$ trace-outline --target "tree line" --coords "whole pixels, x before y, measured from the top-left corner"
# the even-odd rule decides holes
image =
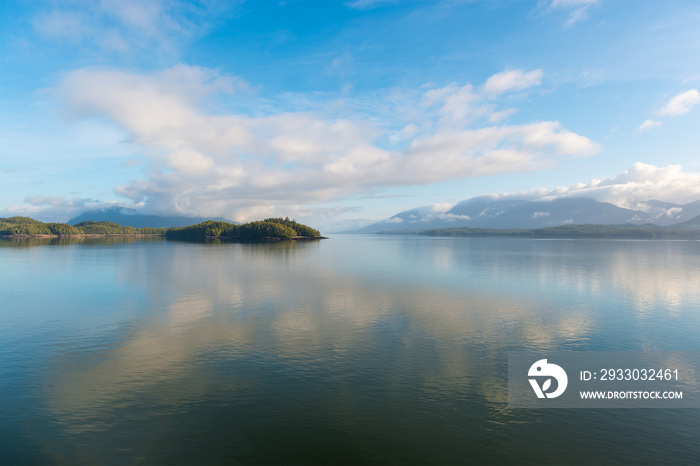
[[[320,237],[320,232],[313,228],[299,223],[288,218],[269,218],[244,224],[237,224],[220,221],[207,221],[194,225],[176,228],[136,228],[129,226],[123,226],[109,221],[87,221],[74,225],[59,223],[46,223],[27,217],[12,217],[8,218],[0,218],[0,236],[38,236],[42,235],[61,236],[104,235],[159,235],[171,239],[199,239],[209,237],[225,237],[251,239],[258,238],[269,238]]]
[[[248,239],[261,238],[282,238],[305,237],[320,237],[320,232],[313,228],[299,223],[288,218],[269,218],[244,224],[236,224],[220,221],[206,221],[199,224],[184,227],[172,228],[166,231],[165,236],[170,239],[199,239],[207,237],[224,237]]]
[[[63,223],[42,222],[28,217],[18,217],[0,218],[0,235],[7,236],[35,236],[42,235],[65,236],[88,235],[164,235],[166,228],[136,228],[129,226],[124,226],[111,222],[104,221],[100,222],[90,221],[86,221],[75,225],[71,225]]]
[[[624,225],[572,224],[552,227],[533,229],[494,229],[465,227],[434,229],[419,231],[389,231],[379,232],[383,234],[416,234],[430,236],[475,237],[517,237],[550,239],[555,238],[621,239],[659,239],[668,238],[691,239],[700,239],[700,229],[694,228],[663,227],[655,225]]]

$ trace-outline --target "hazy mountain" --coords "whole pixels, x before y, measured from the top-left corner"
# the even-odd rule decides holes
[[[666,226],[681,222],[686,221],[700,214],[700,200],[682,205],[655,200],[648,200],[650,201],[639,202],[634,205],[633,208],[644,212],[651,216],[655,224]]]
[[[462,227],[507,229],[522,228],[530,229],[572,224],[598,224],[611,225],[652,223],[663,226],[671,225],[688,220],[700,214],[700,200],[683,205],[653,200],[636,203],[633,209],[622,208],[609,203],[596,201],[588,198],[562,198],[549,201],[535,201],[513,198],[498,198],[490,196],[480,196],[459,203],[447,210],[438,206],[429,206],[404,211],[384,220],[352,232],[355,233],[375,233],[379,231],[412,229],[417,230],[440,228]]]
[[[697,216],[687,221],[672,225],[672,227],[683,228],[700,228],[700,215]]]
[[[66,222],[72,226],[87,220],[100,221],[107,221],[116,223],[123,226],[131,226],[136,228],[149,227],[181,227],[200,223],[206,220],[214,220],[229,221],[221,218],[209,218],[193,217],[148,215],[138,214],[136,210],[122,207],[113,207],[108,209],[100,210],[87,211],[72,219]]]

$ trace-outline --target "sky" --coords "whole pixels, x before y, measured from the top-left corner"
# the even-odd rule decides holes
[[[359,227],[416,207],[433,205],[443,210],[460,201],[485,194],[508,194],[533,198],[587,196],[628,208],[651,198],[681,204],[700,199],[700,3],[695,0],[392,1],[388,0],[315,1],[1,0],[0,5],[0,217],[20,215],[61,223],[89,209],[125,206],[146,214],[222,217],[240,222],[285,215],[326,232]]]

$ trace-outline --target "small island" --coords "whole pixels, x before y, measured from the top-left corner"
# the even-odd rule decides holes
[[[304,241],[325,239],[318,230],[286,218],[269,218],[244,224],[238,224],[221,221],[208,221],[184,227],[166,228],[136,228],[105,221],[99,222],[87,221],[74,225],[59,223],[46,223],[27,217],[12,217],[8,218],[0,218],[0,237],[18,238],[29,237],[44,237],[48,238],[67,237],[105,237],[128,236],[160,236],[170,240],[196,240],[217,239],[235,241],[278,241],[287,240]]]
[[[184,227],[170,228],[165,233],[165,237],[169,239],[186,240],[196,240],[210,238],[245,241],[265,241],[298,240],[302,241],[324,239],[318,230],[292,220],[288,218],[269,218],[244,224],[237,224],[221,221],[207,221],[194,225]]]

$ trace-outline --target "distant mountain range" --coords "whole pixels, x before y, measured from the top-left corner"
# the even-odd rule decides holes
[[[699,215],[695,217],[694,218],[684,222],[673,225],[674,227],[681,228],[700,228],[700,215]]]
[[[652,223],[661,226],[667,226],[687,222],[689,226],[693,226],[692,220],[700,214],[700,200],[683,205],[653,200],[637,203],[634,209],[622,208],[606,202],[601,202],[588,198],[562,198],[549,201],[533,201],[521,199],[486,196],[481,196],[460,202],[448,210],[442,211],[432,206],[422,207],[401,212],[389,218],[357,230],[349,231],[345,233],[375,233],[380,231],[421,230],[462,227],[502,229],[527,229],[542,228],[572,224],[589,224],[612,225],[635,224],[639,225]]]
[[[113,222],[123,226],[131,226],[135,228],[149,227],[153,228],[166,227],[182,227],[197,224],[207,220],[229,221],[222,218],[212,218],[173,216],[141,215],[137,210],[123,207],[112,207],[108,209],[87,211],[74,218],[66,222],[71,225],[76,225],[85,221],[92,220],[97,222],[104,221]]]

